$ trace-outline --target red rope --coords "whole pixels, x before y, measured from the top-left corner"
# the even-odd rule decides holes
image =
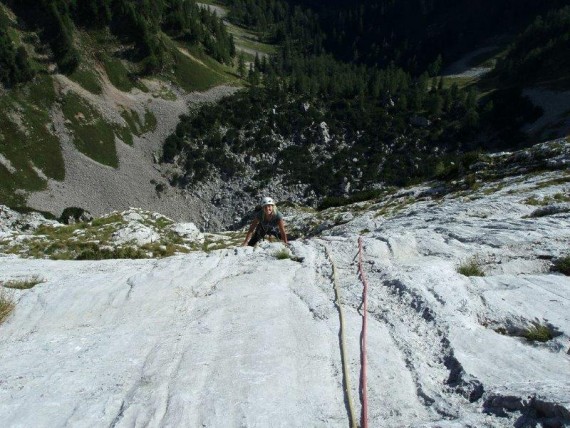
[[[366,347],[367,325],[367,290],[368,286],[362,264],[362,251],[363,253],[362,237],[360,236],[358,241],[359,245],[359,261],[358,265],[360,278],[363,284],[363,302],[362,306],[363,310],[361,338],[361,391],[362,407],[361,416],[361,428],[368,428],[368,410],[367,387],[367,364]]]

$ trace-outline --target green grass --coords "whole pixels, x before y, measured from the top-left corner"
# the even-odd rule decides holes
[[[477,83],[479,79],[476,77],[443,77],[443,86],[446,90],[450,88],[455,84],[461,89],[468,87]]]
[[[157,124],[157,119],[155,115],[149,110],[145,111],[144,123],[142,131],[143,134],[148,132],[152,132],[156,130]]]
[[[540,199],[535,196],[530,197],[525,200],[524,203],[529,205],[538,206],[546,206],[550,204],[557,203],[570,202],[570,196],[564,193],[560,192],[550,196],[546,196]]]
[[[129,126],[110,122],[93,106],[79,96],[71,92],[63,95],[56,92],[53,77],[47,73],[47,62],[40,58],[37,34],[18,31],[14,33],[25,40],[28,48],[36,48],[30,59],[37,62],[38,73],[32,82],[4,91],[0,95],[0,154],[8,161],[0,165],[0,203],[12,206],[25,206],[29,193],[44,190],[47,184],[46,178],[62,181],[65,177],[65,167],[60,145],[49,113],[54,106],[61,105],[66,120],[65,125],[73,137],[73,142],[79,151],[103,165],[118,167],[118,157],[115,145],[115,137],[127,144],[133,145],[133,135],[141,135],[156,130],[158,120],[149,109],[138,114],[131,111],[122,116]],[[68,77],[95,95],[100,95],[104,87],[99,73],[106,73],[111,83],[121,91],[130,91],[134,88],[149,91],[136,77],[140,64],[130,63],[112,55],[121,48],[120,41],[108,31],[86,31],[80,30],[76,40],[84,61],[80,67]],[[237,81],[230,66],[220,64],[197,49],[187,49],[195,59],[181,54],[178,49],[180,45],[164,36],[167,49],[164,55],[171,60],[166,69],[174,72],[159,77],[178,84],[188,91],[205,90],[217,85]],[[167,99],[176,99],[176,95],[165,86],[158,96]],[[99,71],[98,64],[105,70]]]
[[[324,210],[333,207],[338,207],[360,202],[374,200],[385,194],[385,191],[379,190],[372,190],[370,191],[364,191],[353,194],[347,197],[332,196],[326,197],[323,200],[318,206],[318,210]]]
[[[536,185],[536,188],[539,189],[556,185],[570,183],[570,172],[566,172],[566,176],[548,180],[546,180]]]
[[[88,70],[83,67],[80,67],[70,75],[69,74],[69,78],[82,86],[83,88],[96,95],[102,94],[102,87],[99,78],[96,73],[91,70]]]
[[[529,341],[538,342],[546,342],[552,339],[553,337],[552,333],[548,327],[543,325],[538,324],[534,324],[533,326],[529,328],[523,333],[523,337]]]
[[[242,47],[255,50],[269,55],[275,53],[277,50],[277,46],[260,41],[261,35],[257,33],[231,23],[227,27],[228,32],[232,34],[237,48]]]
[[[118,158],[115,145],[115,136],[114,127],[105,121],[103,117],[83,99],[73,92],[69,92],[63,97],[62,108],[63,112],[69,124],[68,126],[73,133],[73,141],[78,150],[99,163],[113,167],[118,167]]]
[[[134,146],[134,142],[133,135],[128,127],[114,126],[113,128],[115,133],[122,142],[131,146]]]
[[[9,26],[12,22],[7,13],[4,9],[6,7],[2,4],[0,4],[0,22],[5,26]]]
[[[0,152],[9,162],[13,169],[11,170],[0,164],[0,202],[12,206],[25,205],[25,198],[18,189],[26,191],[44,190],[46,183],[42,175],[57,180],[63,180],[65,173],[63,158],[58,139],[52,132],[51,120],[49,116],[49,110],[55,100],[55,93],[52,80],[46,76],[38,76],[31,85],[20,87],[4,93],[0,98]],[[34,170],[33,165],[41,171],[40,175]]]
[[[128,110],[123,110],[121,113],[121,118],[122,116],[128,126],[128,131],[133,134],[139,136],[144,134],[155,130],[157,125],[157,120],[153,113],[150,110],[146,109],[144,117],[142,122],[139,115],[136,111]],[[132,142],[132,135],[131,140]]]
[[[3,288],[0,288],[0,325],[8,317],[15,308],[15,304],[12,296],[6,292]]]
[[[50,109],[56,100],[56,93],[55,91],[52,77],[46,74],[41,74],[36,76],[32,83],[24,89],[21,90],[21,92],[31,104],[39,108]]]
[[[459,265],[457,272],[465,276],[471,277],[472,276],[486,276],[481,266],[481,261],[476,257],[474,257]]]
[[[120,214],[116,213],[107,216],[94,219],[91,224],[95,227],[98,228],[102,226],[122,221],[122,217]]]
[[[125,247],[113,248],[111,249],[102,247],[96,244],[91,244],[90,246],[79,253],[75,258],[77,260],[93,260],[116,259],[144,259],[149,257],[147,252],[145,250],[129,246]]]
[[[89,223],[79,223],[54,227],[50,225],[42,225],[24,241],[14,242],[10,240],[0,241],[0,253],[15,254],[22,257],[37,258],[46,258],[58,260],[83,260],[155,258],[167,257],[179,253],[185,253],[191,250],[201,250],[200,244],[193,242],[185,242],[182,237],[170,229],[173,221],[165,217],[147,216],[141,223],[160,233],[160,239],[155,242],[149,243],[139,246],[130,243],[118,244],[113,241],[113,234],[127,224],[120,213],[114,213],[108,216],[95,219]],[[228,239],[211,240],[212,246],[209,250],[228,247],[228,241],[234,235],[228,235]]]
[[[531,196],[533,197],[528,197],[528,198],[524,200],[524,203],[528,205],[536,206],[540,206],[547,205],[543,200],[539,199],[535,196]]]
[[[171,76],[180,87],[189,92],[196,91],[204,91],[214,86],[229,82],[229,76],[224,73],[222,66],[199,57],[193,52],[189,50],[189,52],[195,59],[191,58],[178,50],[174,44],[171,44],[172,49],[173,67],[174,74]]]
[[[102,55],[102,60],[105,70],[110,81],[116,88],[127,93],[135,87],[134,82],[130,79],[129,73],[127,69],[119,59],[111,57],[107,55]]]
[[[276,259],[281,260],[287,259],[291,259],[291,255],[288,249],[284,248],[282,249],[277,251],[273,254]]]
[[[28,278],[19,280],[10,280],[3,283],[3,286],[6,288],[16,289],[20,290],[29,289],[33,288],[36,285],[45,282],[45,280],[37,275]]]
[[[119,39],[108,30],[96,30],[83,33],[82,41],[89,52],[90,62],[101,64],[111,84],[123,92],[128,92],[136,87],[148,93],[148,89],[137,80],[136,73],[137,65],[126,61],[122,61],[116,54],[120,54],[124,46]]]
[[[412,197],[405,197],[404,199],[400,198],[393,200],[389,201],[382,206],[375,214],[376,218],[381,216],[388,217],[392,217],[394,216],[403,210],[408,206],[415,202],[415,199]]]
[[[531,326],[526,328],[509,328],[502,326],[494,329],[495,332],[502,335],[514,337],[521,337],[525,339],[530,342],[546,342],[554,338],[559,332],[554,331],[546,325],[542,325],[534,321]]]

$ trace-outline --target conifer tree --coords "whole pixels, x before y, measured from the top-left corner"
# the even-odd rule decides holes
[[[238,55],[237,71],[239,76],[242,78],[245,77],[246,70],[244,54],[241,51]]]

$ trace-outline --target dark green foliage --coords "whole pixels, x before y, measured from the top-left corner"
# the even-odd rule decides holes
[[[358,202],[370,200],[380,197],[382,194],[382,190],[369,190],[355,193],[347,197],[333,196],[325,197],[318,206],[318,210],[324,210],[333,207],[343,206]]]
[[[274,253],[274,257],[279,260],[281,260],[292,259],[292,255],[289,251],[289,250],[284,248],[284,249],[279,250]]]
[[[554,261],[553,270],[561,273],[567,276],[570,276],[570,255],[567,255],[567,256],[559,258]]]
[[[28,54],[23,46],[15,47],[8,34],[8,26],[6,21],[0,19],[0,83],[10,86],[19,83],[28,81],[34,76],[34,72],[31,67],[28,58]]]
[[[429,170],[428,177],[444,180],[451,180],[459,178],[465,175],[470,170],[470,166],[479,161],[480,153],[479,151],[472,151],[472,152],[449,154],[442,156],[436,156],[425,159],[426,166]]]
[[[88,247],[84,249],[77,255],[76,260],[93,260],[116,259],[143,259],[149,257],[146,251],[140,249],[135,247],[106,248],[102,248],[96,243],[84,245]]]
[[[5,292],[3,288],[0,288],[0,324],[11,314],[15,307],[15,302],[13,296]]]
[[[81,25],[90,28],[102,28],[108,25],[112,17],[112,5],[117,2],[113,0],[82,0],[74,2],[74,16],[80,26]]]
[[[183,146],[183,139],[175,134],[170,134],[166,139],[163,145],[163,161],[168,162],[172,162],[177,154],[182,150]]]
[[[391,0],[372,0],[353,2],[342,0],[315,1],[311,0],[229,0],[224,2],[230,7],[229,18],[236,24],[256,29],[269,35],[271,39],[279,43],[305,41],[306,52],[321,53],[326,50],[342,61],[385,67],[394,62],[417,76],[427,69],[430,75],[434,76],[442,65],[450,63],[460,55],[476,48],[482,42],[493,36],[518,31],[528,24],[536,15],[568,3],[563,0],[507,0],[503,1],[489,0],[474,1],[424,0],[397,1]]]
[[[43,30],[52,48],[55,57],[61,72],[69,74],[73,72],[78,67],[80,60],[79,52],[75,49],[73,42],[73,33],[74,25],[65,7],[62,6],[58,7],[58,3],[54,1],[48,6],[48,15],[49,25]],[[59,11],[63,8],[63,12]]]
[[[549,327],[544,325],[537,324],[533,324],[533,326],[528,328],[523,334],[523,337],[529,341],[538,342],[546,342],[550,340],[554,337]]]
[[[485,144],[485,148],[490,149],[501,149],[510,148],[518,146],[521,147],[526,141],[526,135],[520,131],[520,127],[526,123],[531,123],[538,119],[542,114],[542,109],[533,105],[527,97],[523,96],[520,88],[516,87],[494,91],[491,95],[485,98],[488,108],[483,111],[483,115],[484,122],[488,127],[489,135]]]
[[[73,44],[73,38],[74,24],[70,13],[69,2],[64,0],[6,0],[6,2],[16,13],[20,19],[23,19],[29,25],[39,31],[42,41],[50,46],[58,66],[63,73],[72,73],[78,65],[80,60],[80,56]]]
[[[309,183],[318,196],[333,196],[339,192],[347,179],[352,183],[357,180],[360,191],[379,181],[399,185],[413,183],[436,174],[435,158],[446,152],[454,152],[479,129],[479,107],[474,93],[454,87],[447,89],[437,86],[428,91],[427,75],[416,79],[401,69],[392,67],[382,70],[339,63],[330,56],[308,56],[283,50],[264,65],[272,72],[270,84],[252,87],[216,105],[203,107],[190,117],[183,117],[175,133],[167,138],[164,145],[163,160],[171,163],[179,153],[185,161],[186,174],[181,185],[199,181],[218,169],[229,178],[243,167],[235,160],[244,155],[255,156],[267,153],[276,158],[275,162],[255,161],[253,166],[257,173],[254,178],[262,183],[276,173],[284,174],[288,183]],[[324,121],[331,139],[348,142],[350,149],[324,142],[321,125]],[[425,116],[424,121],[431,120],[432,124],[424,128],[411,124],[418,112]],[[315,144],[327,146],[323,153],[313,153],[310,148]],[[295,142],[279,151],[280,138]],[[211,163],[212,169],[202,168],[202,158]]]
[[[457,150],[461,141],[472,137],[478,129],[480,115],[474,91],[468,92],[455,87],[446,90],[440,84],[428,90],[428,74],[416,79],[401,69],[392,66],[382,70],[339,63],[330,55],[306,55],[304,50],[286,46],[279,54],[262,64],[258,57],[250,71],[251,88],[214,106],[205,106],[190,117],[182,118],[176,132],[165,140],[163,160],[171,163],[179,153],[185,158],[186,174],[180,185],[205,179],[213,170],[204,167],[203,158],[229,178],[242,168],[233,155],[270,153],[276,157],[275,163],[256,161],[256,180],[263,182],[276,173],[284,174],[289,183],[307,182],[321,196],[337,194],[347,178],[352,182],[357,174],[361,187],[380,181],[402,186],[436,174],[436,163],[429,160],[435,148],[443,152]],[[309,146],[323,138],[319,127],[321,122],[326,122],[331,138],[351,143],[351,148],[341,150],[333,144],[320,156],[310,151]],[[418,111],[436,123],[427,128],[420,128],[409,124]],[[267,84],[257,88],[259,76],[253,74],[258,68],[268,70],[262,79]],[[279,151],[279,140],[275,136],[294,141],[293,145]],[[340,200],[334,203],[350,203],[351,198]]]
[[[545,16],[538,16],[515,40],[509,49],[507,55],[496,65],[496,72],[502,81],[512,84],[548,83],[548,81],[562,78],[567,80],[570,70],[570,5],[566,7],[548,12]]]
[[[206,52],[222,63],[230,63],[235,53],[235,47],[232,39],[219,19],[207,9],[198,7],[194,0],[8,0],[4,0],[27,25],[39,31],[43,42],[49,44],[61,72],[68,74],[73,72],[81,62],[81,57],[75,46],[74,31],[76,26],[91,28],[110,28],[113,33],[133,45],[133,49],[126,54],[131,59],[140,63],[144,73],[153,73],[162,69],[165,61],[164,55],[165,49],[160,36],[161,30],[190,44],[202,46]],[[0,63],[3,59],[2,42],[2,31],[0,27]],[[26,58],[21,56],[20,60],[25,62]]]
[[[485,276],[485,272],[483,270],[481,265],[481,261],[476,257],[475,257],[468,260],[463,263],[457,268],[457,272],[465,276],[471,277],[472,276]]]

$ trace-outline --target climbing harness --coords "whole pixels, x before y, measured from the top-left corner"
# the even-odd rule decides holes
[[[348,358],[346,354],[345,324],[344,319],[344,312],[341,304],[340,291],[338,284],[336,266],[330,254],[328,246],[324,245],[326,255],[332,267],[333,282],[335,293],[335,304],[338,308],[340,321],[341,351],[341,355],[345,388],[345,394],[348,404],[351,422],[351,428],[358,428],[357,424],[351,392],[350,378],[348,364]]]

